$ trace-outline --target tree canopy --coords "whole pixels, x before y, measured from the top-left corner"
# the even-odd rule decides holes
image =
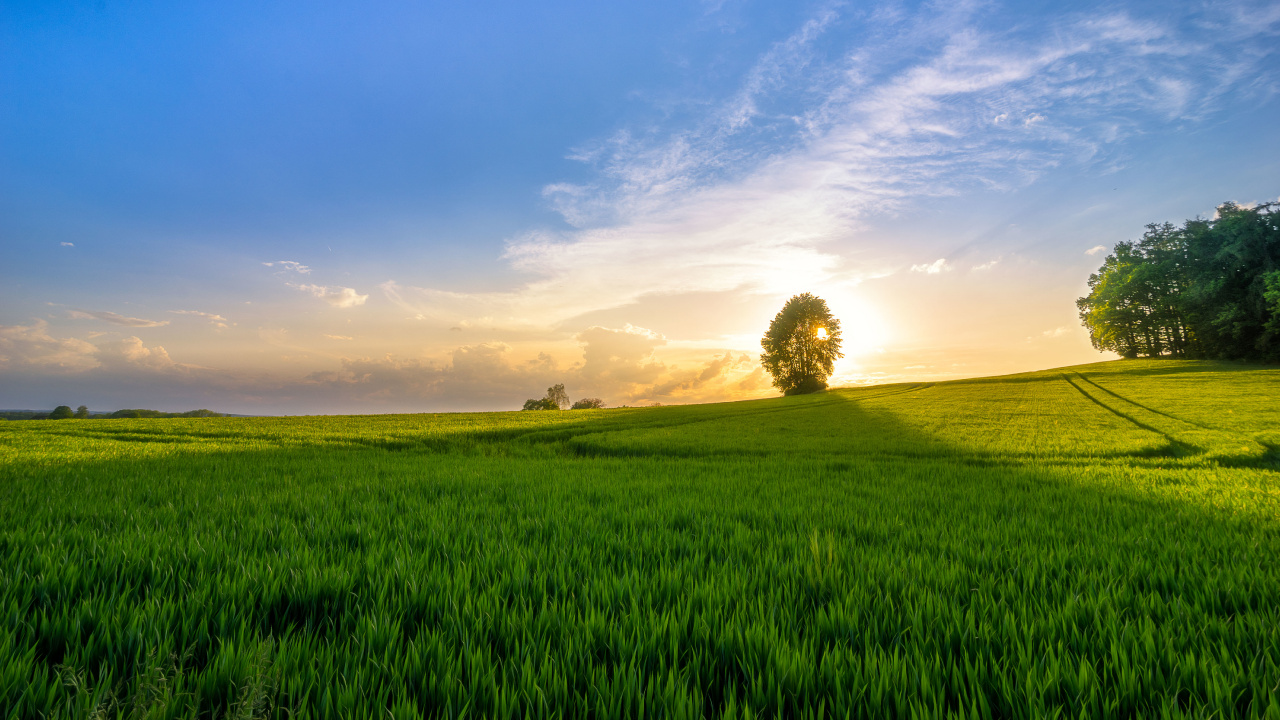
[[[1088,278],[1089,294],[1076,302],[1095,349],[1113,351],[1125,357],[1163,356],[1280,361],[1280,211],[1280,203],[1269,203],[1249,208],[1225,202],[1212,220],[1188,220],[1182,226],[1150,224],[1142,239],[1118,243],[1097,272]]]
[[[546,395],[541,399],[529,399],[524,403],[523,410],[560,410],[569,404],[568,396],[563,384],[557,384],[547,389]]]
[[[834,361],[842,356],[840,322],[833,317],[825,301],[809,293],[792,296],[775,317],[761,341],[762,350],[761,363],[773,377],[773,384],[787,395],[815,392],[827,388],[827,378],[834,372]]]

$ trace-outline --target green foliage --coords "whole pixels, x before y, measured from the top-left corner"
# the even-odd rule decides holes
[[[1275,202],[1247,209],[1229,202],[1218,208],[1216,220],[1189,220],[1180,228],[1169,224],[1149,226],[1141,241],[1119,243],[1098,272],[1089,277],[1090,294],[1076,301],[1095,348],[1114,351],[1125,357],[1148,356],[1200,357],[1280,361],[1280,306],[1268,296],[1269,278],[1280,271],[1280,219]]]
[[[48,416],[49,419],[69,419],[74,417],[74,413],[70,407],[66,405],[60,405],[50,412]]]
[[[1203,361],[1135,360],[999,378],[873,387],[753,402],[573,413],[513,413],[290,418],[150,419],[0,424],[0,704],[7,717],[524,717],[528,716],[797,717],[1276,717],[1280,679],[1280,369]]]
[[[563,384],[557,384],[547,389],[546,395],[541,399],[530,399],[525,402],[522,410],[560,410],[569,404],[568,396]]]
[[[824,300],[808,293],[791,297],[775,317],[761,341],[763,351],[760,357],[761,365],[773,376],[773,384],[787,395],[812,393],[827,388],[826,379],[833,373],[835,360],[844,356],[840,351],[842,339],[839,321],[832,316]]]
[[[599,398],[584,398],[574,402],[571,408],[575,410],[582,409],[603,409],[605,405],[604,401]]]
[[[79,405],[75,412],[74,417],[78,419],[87,419],[90,415],[88,407],[85,405]]]
[[[177,413],[166,412],[144,409],[122,409],[111,413],[108,417],[115,419],[142,418],[191,418],[222,417],[222,415],[206,409],[201,409]]]

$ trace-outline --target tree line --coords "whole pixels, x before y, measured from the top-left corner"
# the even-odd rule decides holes
[[[1088,281],[1089,295],[1077,300],[1080,317],[1096,349],[1113,351],[1127,358],[1164,356],[1280,362],[1280,203],[1268,203],[1248,208],[1229,202],[1220,206],[1213,220],[1189,219],[1180,228],[1170,223],[1150,224],[1140,240],[1120,242]]]
[[[123,409],[108,413],[103,412],[93,413],[83,404],[74,411],[67,405],[61,405],[48,412],[23,410],[17,411],[0,411],[0,419],[9,420],[82,419],[158,418],[184,418],[221,417],[225,415],[205,409],[201,409],[183,412],[167,412],[145,409]]]

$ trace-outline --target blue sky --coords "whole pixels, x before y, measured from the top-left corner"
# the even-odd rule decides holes
[[[1075,319],[1074,300],[1113,243],[1140,235],[1144,224],[1210,214],[1220,201],[1265,202],[1280,196],[1277,60],[1280,3],[755,3],[726,1],[678,3],[0,3],[0,407],[50,407],[56,403],[281,413],[515,408],[554,381],[615,404],[730,399],[771,394],[755,360],[760,335],[786,296],[810,290],[826,297],[845,324],[848,350],[835,381],[846,384],[1012,372],[1100,359]]]

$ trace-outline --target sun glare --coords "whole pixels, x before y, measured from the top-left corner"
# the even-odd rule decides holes
[[[822,340],[826,340],[828,335],[826,328],[822,327],[818,327],[816,331],[816,335],[817,339]]]

